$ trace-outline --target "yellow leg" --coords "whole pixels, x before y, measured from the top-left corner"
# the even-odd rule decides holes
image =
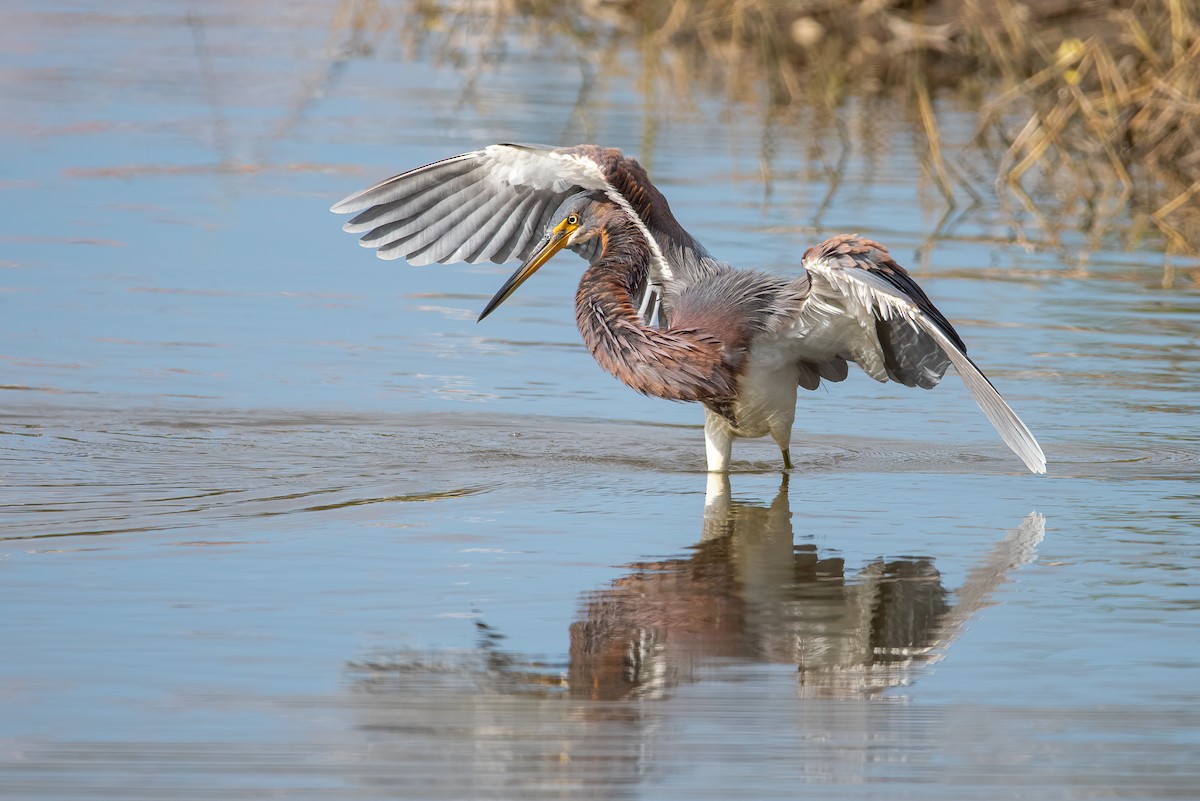
[[[781,449],[785,470],[791,470],[795,468],[790,458],[790,447]]]

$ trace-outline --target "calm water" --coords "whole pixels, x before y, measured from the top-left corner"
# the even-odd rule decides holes
[[[830,125],[696,94],[679,98],[647,75],[639,52],[617,50],[603,71],[564,41],[443,17],[426,30],[399,6],[324,4],[14,2],[0,27],[0,480],[0,797],[16,799],[681,798],[1200,798],[1200,368],[1200,290],[1162,287],[1162,254],[1096,250],[1084,279],[1058,256],[1014,247],[999,208],[990,202],[938,228],[944,209],[909,129],[876,124],[904,110],[847,103],[844,142]],[[933,393],[879,385],[862,376],[800,399],[791,479],[783,483],[770,440],[738,443],[739,469],[727,482],[704,475],[700,409],[638,397],[599,371],[577,339],[570,300],[581,263],[562,256],[481,326],[473,318],[511,269],[493,265],[412,268],[375,261],[326,210],[333,200],[390,173],[494,141],[593,141],[620,146],[643,157],[683,221],[717,253],[742,264],[787,271],[806,246],[843,229],[872,234],[912,268],[1046,448],[1049,476],[1025,474],[953,378]],[[943,98],[950,151],[971,140],[972,119]]]

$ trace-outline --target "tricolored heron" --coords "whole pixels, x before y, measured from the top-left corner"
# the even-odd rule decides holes
[[[708,470],[727,472],[734,438],[771,435],[781,450],[785,468],[792,469],[789,448],[799,386],[814,391],[822,381],[843,381],[851,360],[875,380],[931,389],[952,364],[1003,440],[1034,473],[1045,473],[1045,457],[1035,438],[970,358],[959,335],[914,280],[880,244],[851,234],[838,235],[804,252],[800,274],[785,276],[737,269],[714,258],[676,220],[667,203],[638,162],[614,148],[497,144],[408,171],[354,194],[331,207],[337,213],[358,213],[343,227],[384,259],[404,258],[411,264],[522,260],[522,264],[481,311],[481,321],[562,248],[570,248],[589,261],[576,294],[576,320],[584,341],[600,366],[635,390],[659,398],[704,403]]]

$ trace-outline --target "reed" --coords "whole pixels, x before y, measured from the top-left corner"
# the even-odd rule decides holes
[[[941,150],[935,93],[961,92],[980,96],[977,141],[992,158],[996,188],[1022,242],[1034,243],[1025,231],[1031,223],[1041,229],[1037,241],[1061,247],[1058,231],[1063,219],[1071,219],[1096,244],[1112,234],[1114,220],[1121,215],[1149,223],[1124,227],[1125,246],[1134,246],[1151,227],[1161,233],[1168,253],[1200,255],[1200,3],[1195,0],[1135,0],[1131,3],[991,0],[922,3],[893,0],[800,0],[664,0],[623,6],[661,48],[695,48],[729,88],[742,92],[749,76],[764,82],[772,102],[833,104],[846,95],[906,91],[928,146],[931,177],[949,202],[953,178]]]
[[[420,18],[420,33],[407,32],[412,46],[430,32],[439,38],[446,57],[483,66],[504,52],[499,31],[516,28],[588,53],[599,71],[636,51],[645,70],[670,87],[658,93],[686,104],[697,92],[724,94],[731,103],[764,102],[772,109],[800,108],[829,124],[846,98],[901,94],[910,124],[926,143],[928,175],[950,207],[959,188],[978,198],[991,189],[958,170],[942,145],[940,109],[967,101],[979,109],[975,140],[994,172],[990,177],[1018,240],[1032,247],[1067,248],[1060,235],[1065,226],[1077,230],[1093,248],[1117,240],[1125,247],[1144,246],[1146,239],[1159,240],[1167,254],[1200,255],[1200,0],[789,0],[398,0],[399,10],[385,0],[357,0],[355,22]]]

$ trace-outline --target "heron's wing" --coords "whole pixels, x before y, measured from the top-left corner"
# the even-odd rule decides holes
[[[541,238],[550,215],[569,195],[588,189],[604,190],[605,184],[595,165],[548,148],[529,149],[495,144],[487,148],[441,160],[382,181],[343,200],[331,207],[335,213],[357,213],[344,227],[347,232],[361,233],[360,245],[376,249],[380,259],[403,258],[413,264],[491,261],[500,262],[524,258]]]
[[[361,233],[361,245],[376,249],[380,259],[402,258],[413,264],[524,260],[539,242],[555,210],[567,197],[582,191],[602,191],[628,214],[649,240],[653,256],[652,273],[671,275],[657,241],[647,227],[647,219],[669,231],[674,220],[661,197],[636,161],[625,157],[619,150],[587,145],[563,149],[534,145],[499,144],[439,161],[388,179],[348,197],[331,207],[335,213],[357,213],[344,227],[347,232]],[[595,255],[595,248],[584,244],[581,253],[586,259]]]
[[[909,386],[928,388],[936,385],[949,365],[953,365],[973,397],[1008,446],[1036,473],[1045,473],[1045,456],[1033,435],[968,355],[961,338],[911,277],[891,257],[882,245],[850,235],[839,235],[804,253],[804,265],[811,288],[788,333],[796,339],[802,362],[821,365],[839,359],[853,360],[878,381],[894,380]]]

